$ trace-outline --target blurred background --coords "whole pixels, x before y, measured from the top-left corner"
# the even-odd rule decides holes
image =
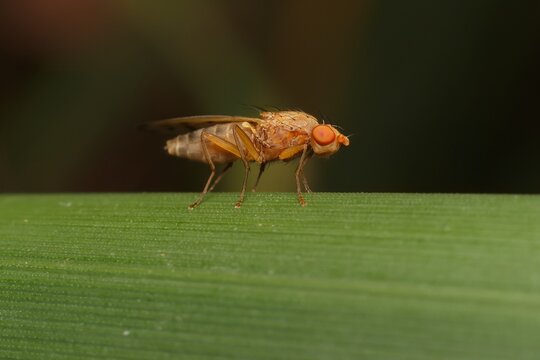
[[[353,134],[350,145],[329,159],[315,159],[307,166],[308,177],[315,191],[454,192],[540,193],[540,3],[536,1],[376,1],[372,0],[317,2],[305,0],[273,1],[201,1],[19,0],[0,2],[0,192],[119,191],[201,191],[209,171],[205,165],[167,156],[162,148],[167,136],[137,131],[137,124],[169,117],[205,114],[258,115],[251,105],[301,109],[344,128],[344,134]],[[265,173],[259,190],[286,191],[294,189],[294,165],[275,164]],[[238,191],[241,185],[242,166],[236,165],[217,190]]]

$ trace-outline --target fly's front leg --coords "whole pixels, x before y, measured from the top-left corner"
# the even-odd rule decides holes
[[[304,187],[306,192],[309,193],[313,192],[312,191],[309,186],[307,179],[302,171],[303,183]]]
[[[303,176],[303,168],[305,164],[306,160],[306,155],[308,151],[308,146],[306,143],[303,148],[303,150],[296,172],[297,193],[299,202],[302,207],[306,205],[306,202],[303,197],[301,191],[300,177],[302,176],[304,180],[306,176]]]
[[[308,182],[304,172],[304,168],[308,161],[312,158],[313,154],[313,153],[311,150],[306,156],[306,157],[302,165],[301,175],[302,177],[302,181],[306,192],[310,193],[312,192],[308,184]]]
[[[202,201],[205,195],[208,191],[210,184],[214,176],[215,176],[216,170],[215,166],[211,158],[207,147],[206,142],[207,133],[203,130],[201,133],[201,144],[206,161],[209,165],[211,169],[211,173],[202,192],[197,200],[187,208],[191,210],[198,206]]]

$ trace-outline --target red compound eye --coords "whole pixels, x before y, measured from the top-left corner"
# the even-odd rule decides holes
[[[336,136],[334,132],[329,126],[325,125],[319,125],[315,127],[314,127],[312,131],[312,136],[313,138],[319,145],[324,146],[329,144],[333,142],[334,141]]]

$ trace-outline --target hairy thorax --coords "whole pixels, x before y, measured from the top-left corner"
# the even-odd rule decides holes
[[[263,155],[264,161],[266,162],[278,159],[280,153],[287,149],[292,147],[309,143],[311,130],[318,124],[317,120],[310,115],[301,112],[291,111],[284,111],[280,112],[263,112],[260,116],[262,120],[255,128],[254,139]]]

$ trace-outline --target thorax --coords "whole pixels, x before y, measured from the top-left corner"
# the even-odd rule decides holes
[[[276,159],[282,151],[288,148],[309,143],[311,131],[318,123],[315,118],[302,112],[290,111],[285,111],[281,112],[265,112],[261,113],[261,122],[255,127],[254,138],[263,154],[265,161],[271,161]]]

